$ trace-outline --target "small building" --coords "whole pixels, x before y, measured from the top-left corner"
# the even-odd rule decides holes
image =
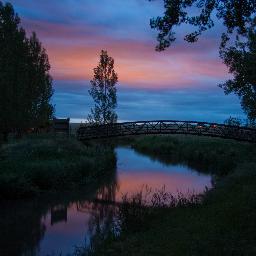
[[[53,130],[55,134],[66,134],[68,137],[70,134],[70,118],[64,119],[60,119],[54,118],[53,121]]]

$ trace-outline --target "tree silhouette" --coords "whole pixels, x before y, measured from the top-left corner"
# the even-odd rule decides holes
[[[159,31],[158,38],[157,37],[159,43],[156,48],[156,50],[161,51],[169,47],[176,39],[175,27],[184,24],[190,25],[197,29],[186,35],[184,39],[189,42],[196,42],[202,33],[214,27],[215,23],[213,16],[215,16],[219,22],[220,20],[226,28],[226,33],[222,33],[222,44],[225,44],[229,39],[229,35],[234,33],[239,36],[245,36],[255,16],[256,10],[256,0],[164,0],[164,5],[165,9],[164,16],[151,19],[150,23],[152,28]],[[198,15],[189,15],[189,13],[194,13],[198,11]],[[153,1],[155,0],[148,0]]]
[[[176,39],[175,34],[175,27],[186,24],[196,28],[195,30],[185,36],[185,40],[191,43],[196,42],[202,33],[212,28],[215,24],[215,20],[221,21],[226,28],[226,32],[221,34],[220,56],[229,69],[229,72],[234,75],[234,78],[219,86],[224,89],[226,94],[233,93],[237,94],[240,98],[242,107],[245,112],[248,116],[249,122],[256,120],[256,87],[255,72],[256,74],[255,51],[256,38],[255,34],[256,18],[256,0],[164,0],[165,11],[164,16],[151,19],[151,27],[159,31],[158,38],[158,44],[155,50],[160,51],[167,49]],[[189,15],[189,13],[195,13],[196,10],[200,14],[196,15]]]
[[[35,32],[33,32],[29,40],[29,45],[30,55],[29,53],[30,60],[29,62],[31,67],[30,71],[30,87],[31,99],[30,103],[33,103],[29,107],[31,116],[29,117],[32,122],[31,125],[38,127],[43,125],[47,123],[52,116],[54,111],[53,106],[49,103],[53,94],[52,83],[52,78],[49,73],[50,69],[50,65],[49,62],[48,57],[45,50],[38,39]]]
[[[101,52],[99,65],[94,69],[94,77],[91,81],[91,88],[89,91],[89,93],[92,97],[95,103],[94,109],[91,109],[91,114],[88,115],[88,121],[91,123],[101,124],[114,123],[117,121],[117,114],[115,113],[115,109],[117,105],[116,86],[117,81],[118,83],[118,78],[117,74],[114,69],[114,59],[111,57],[109,57],[107,51],[102,50]]]
[[[28,128],[36,127],[44,124],[52,117],[53,111],[53,107],[50,103],[50,99],[53,93],[52,86],[52,80],[49,74],[50,67],[47,54],[41,45],[34,32],[30,38],[26,37],[25,31],[20,25],[20,19],[14,11],[13,6],[9,3],[3,4],[0,0],[0,93],[0,131],[6,135],[11,131],[21,132]]]
[[[241,104],[243,109],[248,116],[249,121],[252,122],[256,120],[256,33],[253,27],[248,34],[248,42],[238,43],[234,46],[226,48],[221,48],[221,56],[228,68],[230,73],[232,74],[234,78],[227,81],[219,86],[223,88],[226,94],[234,93],[238,95],[241,100]]]

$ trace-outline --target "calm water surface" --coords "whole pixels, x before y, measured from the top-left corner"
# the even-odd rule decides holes
[[[151,159],[147,156],[142,155],[129,148],[117,147],[116,152],[118,161],[117,168],[109,179],[93,192],[89,194],[69,197],[64,196],[57,199],[47,200],[37,200],[26,202],[9,203],[3,206],[0,212],[0,255],[61,255],[65,255],[73,253],[76,246],[80,246],[89,245],[90,240],[94,238],[99,228],[108,230],[115,219],[115,206],[92,202],[89,200],[97,198],[114,201],[120,201],[124,194],[130,195],[139,191],[146,185],[150,187],[154,190],[165,186],[165,190],[174,194],[178,191],[185,193],[189,191],[195,193],[199,193],[203,192],[206,186],[211,188],[211,177],[200,173],[183,165],[168,165]]]

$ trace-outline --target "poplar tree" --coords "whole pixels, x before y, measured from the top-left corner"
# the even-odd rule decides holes
[[[115,123],[117,120],[117,115],[115,111],[117,106],[116,85],[118,81],[118,76],[114,69],[114,59],[108,55],[107,51],[102,50],[100,56],[100,61],[98,66],[94,70],[94,77],[91,81],[91,88],[89,91],[89,93],[92,97],[95,103],[94,108],[91,109],[91,114],[88,115],[88,120],[90,123],[103,124]]]
[[[0,0],[0,130],[6,139],[8,132],[16,132],[21,133],[29,128],[35,128],[46,124],[53,114],[54,109],[50,102],[51,97],[53,93],[52,84],[52,79],[49,73],[50,67],[47,54],[34,33],[28,38],[25,31],[20,24],[20,18],[15,12],[13,6],[9,3],[3,4]]]
[[[35,32],[33,32],[29,40],[29,44],[30,72],[29,76],[30,98],[29,103],[31,104],[29,107],[30,111],[30,115],[31,125],[36,127],[45,125],[52,117],[54,109],[50,101],[53,94],[52,82],[52,78],[49,73],[50,69],[50,65],[46,51],[37,37]]]

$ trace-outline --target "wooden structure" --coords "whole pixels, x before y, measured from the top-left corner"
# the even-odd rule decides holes
[[[161,120],[160,120],[156,121],[143,121],[131,122],[117,123],[101,125],[85,125],[81,127],[77,130],[77,139],[83,141],[94,139],[99,139],[113,137],[126,136],[139,135],[162,134],[184,134],[217,137],[237,140],[242,141],[252,142],[256,143],[256,129],[246,127],[232,126],[221,124],[204,122],[190,121]]]
[[[58,119],[54,118],[53,121],[53,130],[55,134],[66,134],[68,137],[70,133],[70,120],[69,118],[65,119]]]

